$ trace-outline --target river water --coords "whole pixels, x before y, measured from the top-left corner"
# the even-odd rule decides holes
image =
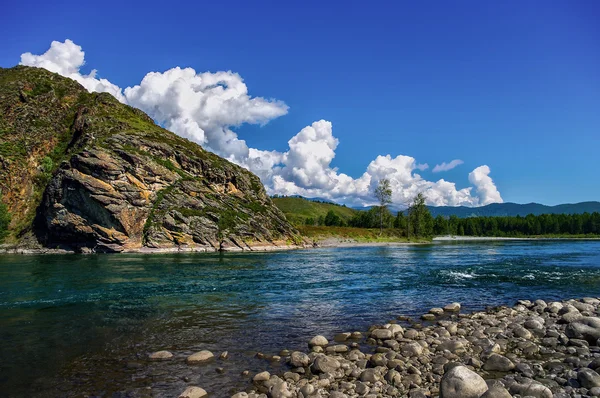
[[[362,330],[375,323],[384,323],[401,315],[418,316],[432,307],[460,301],[465,311],[482,309],[489,305],[512,304],[518,299],[560,299],[600,295],[600,241],[499,241],[495,242],[448,243],[414,246],[327,248],[274,253],[226,254],[182,254],[56,255],[34,256],[0,255],[0,396],[33,396],[172,397],[184,390],[187,385],[198,385],[210,392],[212,397],[226,397],[248,386],[248,377],[241,376],[240,371],[284,371],[285,365],[254,357],[257,351],[273,355],[284,349],[305,349],[309,338],[319,333],[331,337],[335,332]],[[230,358],[198,366],[185,365],[185,357],[204,348],[217,354],[227,350]],[[172,351],[176,356],[170,361],[152,362],[147,360],[148,353],[164,349]],[[216,367],[223,367],[224,373],[215,372]]]

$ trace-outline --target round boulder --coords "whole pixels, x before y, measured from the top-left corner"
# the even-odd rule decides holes
[[[480,398],[512,398],[511,394],[504,387],[497,385],[495,385],[491,387],[490,386],[489,390],[484,393]]]
[[[461,304],[457,302],[456,302],[449,304],[444,307],[444,311],[449,312],[456,312],[460,311],[461,307]]]
[[[328,341],[325,337],[321,335],[317,335],[310,340],[308,344],[310,347],[317,346],[324,347],[322,346],[327,346],[329,342]]]
[[[322,355],[316,358],[313,363],[312,367],[312,371],[316,373],[332,373],[339,369],[341,365],[339,361],[334,358]]]
[[[302,352],[296,351],[291,354],[290,360],[290,364],[294,367],[304,367],[309,365],[310,361],[310,357],[306,354]]]
[[[169,359],[173,357],[173,355],[171,352],[164,350],[162,351],[158,351],[150,354],[149,357],[150,359],[155,360],[162,360]]]
[[[253,377],[253,381],[257,382],[261,382],[268,381],[270,378],[270,374],[268,371],[264,371],[257,374]]]
[[[389,329],[376,329],[371,332],[371,336],[372,338],[385,340],[389,339],[393,337],[393,332]]]
[[[600,318],[590,317],[584,317],[570,323],[566,328],[565,333],[570,338],[582,339],[587,340],[591,344],[595,344],[600,337]]]
[[[198,352],[191,355],[187,358],[187,362],[190,363],[195,363],[204,362],[214,358],[214,354],[211,352],[207,350],[203,350],[203,351]]]
[[[185,391],[179,395],[179,398],[200,398],[204,397],[208,395],[206,391],[203,389],[199,387],[193,386],[189,386]]]
[[[600,387],[600,375],[592,369],[585,368],[580,370],[577,374],[577,379],[580,385],[585,388],[590,389],[596,387]]]
[[[507,372],[515,368],[515,364],[509,359],[501,355],[497,354],[492,354],[486,361],[483,367],[484,370],[488,371]]]
[[[489,389],[484,379],[476,373],[463,366],[455,366],[443,375],[440,386],[440,398],[478,398]]]

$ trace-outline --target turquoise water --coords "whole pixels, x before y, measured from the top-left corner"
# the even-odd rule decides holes
[[[400,315],[418,316],[432,307],[459,300],[467,311],[495,304],[512,304],[515,300],[532,298],[555,299],[600,295],[600,241],[530,241],[524,242],[457,243],[416,246],[333,248],[262,254],[60,255],[34,256],[1,255],[0,261],[0,396],[111,396],[175,396],[189,384],[198,384],[220,398],[247,386],[247,379],[239,374],[243,370],[278,370],[280,365],[254,357],[257,351],[273,355],[284,349],[305,348],[307,340],[315,334],[331,335],[341,331],[365,330],[369,325],[388,321]],[[216,352],[229,351],[229,359],[200,366],[187,366],[183,360],[188,355],[203,348]],[[176,359],[165,362],[148,362],[147,353],[163,349],[174,351]],[[216,373],[215,367],[224,367],[224,374]]]

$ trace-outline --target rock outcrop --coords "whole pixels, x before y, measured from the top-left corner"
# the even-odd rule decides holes
[[[258,178],[248,171],[158,126],[144,112],[120,103],[109,94],[89,93],[78,83],[42,69],[19,66],[11,69],[0,69],[0,162],[3,166],[0,177],[2,196],[13,216],[11,240],[14,245],[59,248],[78,251],[111,252],[142,250],[256,250],[303,243],[300,236],[270,200]]]

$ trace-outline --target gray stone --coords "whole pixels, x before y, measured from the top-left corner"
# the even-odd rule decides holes
[[[204,397],[208,395],[206,391],[203,389],[199,387],[194,386],[190,386],[179,395],[179,398],[200,398]]]
[[[395,370],[391,369],[385,374],[385,379],[390,385],[397,386],[401,384],[402,378],[399,372]]]
[[[518,383],[516,382],[509,386],[509,392],[513,395],[517,394],[524,397],[545,398],[553,398],[553,394],[551,390],[545,386],[540,383],[530,379]]]
[[[600,318],[590,317],[584,317],[572,322],[566,327],[565,331],[566,335],[570,338],[584,339],[590,343],[595,345],[597,341],[600,337]]]
[[[385,340],[389,339],[393,337],[393,333],[391,330],[387,329],[376,329],[371,332],[371,337],[377,339]]]
[[[504,387],[497,385],[495,385],[491,387],[482,395],[481,394],[481,398],[512,398],[511,394]]]
[[[329,342],[328,341],[324,336],[318,335],[314,337],[309,341],[308,345],[312,347],[315,346],[327,346]]]
[[[304,396],[305,398],[310,396],[311,395],[315,392],[315,388],[314,386],[310,384],[305,384],[300,390],[300,391]]]
[[[313,372],[318,373],[332,373],[339,369],[341,365],[339,361],[334,358],[322,355],[316,358],[313,363],[312,368]]]
[[[369,382],[374,383],[380,380],[381,380],[381,376],[375,369],[371,368],[367,369],[365,369],[360,375],[360,381],[365,382]]]
[[[419,343],[415,342],[411,342],[406,344],[402,347],[402,354],[408,357],[419,356],[423,353],[423,348]]]
[[[461,304],[457,302],[446,305],[443,309],[447,312],[456,312],[460,311],[461,307]]]
[[[208,361],[214,358],[214,354],[211,352],[207,350],[203,350],[203,351],[198,352],[191,355],[187,358],[187,362],[190,363],[198,363]]]
[[[497,354],[492,354],[485,362],[483,366],[483,370],[490,371],[507,372],[515,368],[515,364],[509,359],[501,355]]]
[[[264,371],[257,374],[253,377],[253,381],[257,382],[261,382],[266,381],[270,379],[270,374],[268,371]]]
[[[269,394],[271,398],[288,398],[292,397],[292,393],[289,389],[288,383],[284,381],[279,381],[269,389]]]
[[[290,364],[294,367],[304,367],[309,365],[310,363],[310,357],[306,354],[302,352],[296,351],[291,354],[290,359]]]
[[[600,387],[600,375],[592,369],[585,368],[578,371],[577,375],[577,379],[581,386],[589,389],[595,387]]]
[[[173,357],[173,355],[171,352],[164,350],[162,351],[158,351],[153,353],[149,355],[149,358],[153,360],[162,360],[169,359]]]
[[[356,383],[355,392],[360,395],[364,395],[368,393],[370,390],[370,388],[365,384],[361,382],[358,382]]]
[[[476,373],[463,366],[455,366],[443,375],[440,385],[440,398],[478,398],[489,389],[484,379]]]

